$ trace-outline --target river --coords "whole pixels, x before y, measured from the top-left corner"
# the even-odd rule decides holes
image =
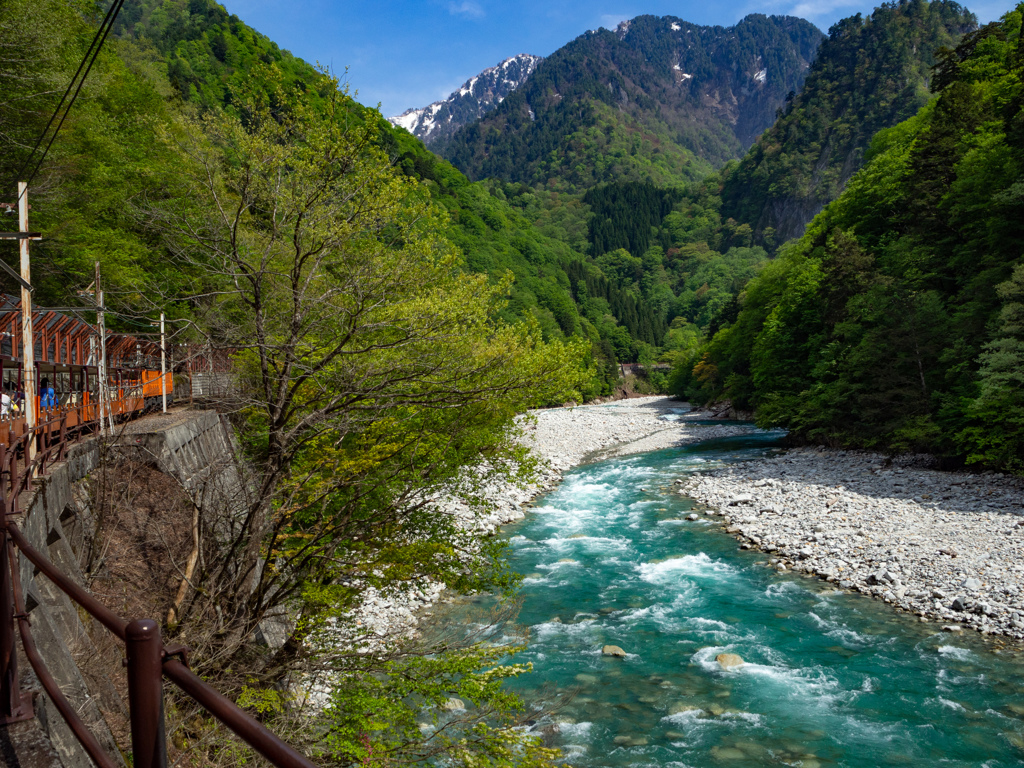
[[[778,436],[768,433],[596,463],[567,472],[561,485],[538,503],[524,521],[504,529],[513,546],[512,564],[525,576],[521,622],[530,627],[530,645],[515,661],[534,663],[534,673],[515,681],[514,689],[536,708],[575,696],[540,725],[576,766],[875,766],[1024,766],[1024,658],[1009,651],[998,653],[977,635],[953,635],[863,596],[841,592],[828,583],[766,568],[763,553],[745,551],[710,518],[684,520],[694,504],[673,490],[673,481],[701,468],[758,457],[772,450]],[[739,654],[746,664],[724,671],[714,658],[724,652]],[[624,659],[601,655],[604,644],[620,645],[629,655]]]

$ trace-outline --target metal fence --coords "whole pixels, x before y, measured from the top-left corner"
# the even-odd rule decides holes
[[[159,622],[144,617],[130,621],[120,617],[57,568],[48,558],[33,547],[12,517],[19,515],[19,496],[32,489],[33,477],[46,475],[54,463],[65,459],[68,446],[96,433],[100,426],[94,406],[81,406],[40,414],[48,419],[31,431],[1,435],[7,442],[0,442],[0,645],[0,725],[33,718],[32,701],[20,691],[14,635],[17,624],[26,657],[47,694],[88,755],[98,768],[115,768],[116,762],[108,755],[65,696],[44,663],[33,640],[18,568],[18,556],[24,556],[68,597],[125,644],[133,768],[165,768],[167,764],[163,701],[163,677],[169,680],[274,765],[283,768],[313,768],[314,764],[283,741],[188,669],[187,648],[162,642]]]

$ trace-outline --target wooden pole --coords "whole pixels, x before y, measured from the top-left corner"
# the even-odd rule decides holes
[[[23,285],[21,289],[22,319],[23,370],[26,428],[30,433],[37,425],[36,401],[37,387],[35,376],[34,334],[33,327],[31,292]],[[18,182],[19,224],[20,231],[25,233],[29,232],[27,182]],[[31,284],[29,240],[25,238],[20,240],[20,261],[21,277],[27,284]],[[28,439],[29,463],[34,460],[37,448],[35,438]]]
[[[160,341],[161,363],[161,381],[162,403],[162,412],[167,413],[166,372],[165,330],[165,316],[162,312],[160,315]]]

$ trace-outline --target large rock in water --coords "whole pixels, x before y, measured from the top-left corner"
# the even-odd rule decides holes
[[[614,645],[605,645],[602,649],[602,655],[624,658],[628,655],[626,653],[621,647]]]
[[[716,660],[723,669],[728,669],[742,666],[745,662],[739,655],[730,653],[724,653],[716,655]]]

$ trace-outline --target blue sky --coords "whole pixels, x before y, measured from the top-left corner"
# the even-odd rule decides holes
[[[408,108],[424,106],[445,96],[481,70],[520,52],[545,56],[586,31],[602,26],[612,29],[621,20],[643,14],[672,15],[694,23],[729,26],[749,13],[787,14],[806,18],[824,31],[837,20],[858,12],[868,14],[878,3],[855,0],[725,0],[698,2],[648,0],[375,0],[222,0],[230,11],[295,54],[312,63],[325,63],[340,74],[348,66],[348,80],[361,103],[380,107],[385,116],[395,115]],[[976,4],[965,3],[985,24],[1013,7],[1013,0],[984,0]]]

